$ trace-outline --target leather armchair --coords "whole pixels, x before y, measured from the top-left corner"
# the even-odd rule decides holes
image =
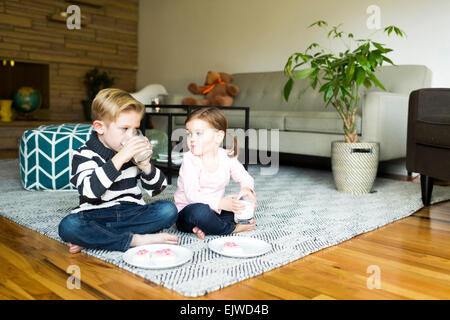
[[[409,100],[409,106],[407,136],[407,152],[406,165],[408,172],[415,172],[420,174],[422,198],[423,203],[426,207],[430,204],[434,180],[437,179],[450,181],[450,88],[427,88],[413,91],[410,95]]]

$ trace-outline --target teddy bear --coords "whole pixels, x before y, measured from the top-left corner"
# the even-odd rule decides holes
[[[209,105],[214,106],[232,106],[233,102],[233,97],[239,93],[239,89],[237,86],[230,83],[234,78],[231,74],[220,72],[209,71],[207,74],[204,86],[200,86],[194,83],[189,83],[188,90],[192,93],[198,95],[204,95],[204,99],[198,100],[193,97],[187,97],[182,101],[186,105],[194,105],[205,106]]]

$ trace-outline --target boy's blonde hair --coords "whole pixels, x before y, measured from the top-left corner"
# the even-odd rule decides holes
[[[117,118],[120,113],[126,111],[134,111],[140,114],[142,118],[145,111],[145,106],[140,102],[135,99],[127,92],[123,90],[115,88],[106,88],[99,91],[94,100],[92,104],[92,112],[91,116],[93,121],[98,120],[110,122],[114,122]]]

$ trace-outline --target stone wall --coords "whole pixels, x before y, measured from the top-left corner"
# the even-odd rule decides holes
[[[102,71],[109,71],[111,76],[115,77],[116,81],[114,86],[132,92],[136,89],[137,54],[138,0],[104,0],[104,5],[100,7],[84,4],[80,1],[48,0],[0,0],[0,60],[4,59],[25,62],[47,63],[50,67],[50,94],[49,111],[41,110],[41,114],[49,120],[80,121],[84,119],[83,107],[80,101],[86,98],[86,90],[83,82],[85,73],[96,66]],[[77,4],[81,10],[81,15],[88,17],[88,23],[79,29],[69,30],[65,21],[53,21],[50,17],[59,11],[65,12],[70,4]]]

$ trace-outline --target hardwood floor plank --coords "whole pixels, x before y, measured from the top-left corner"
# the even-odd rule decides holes
[[[448,215],[448,210],[450,210],[450,209],[444,209],[444,208],[441,210],[435,210],[431,213],[428,211],[424,209],[418,212],[412,216],[418,219],[422,219],[426,220],[437,221],[448,223],[450,223],[450,218]]]
[[[292,279],[293,282],[300,283],[306,287],[313,288],[323,294],[334,297],[337,299],[403,299],[406,297],[384,291],[376,290],[368,290],[366,283],[367,275],[362,275],[347,271],[346,266],[340,266],[318,256],[315,256],[306,264],[304,269],[297,270],[297,268],[292,268],[280,270],[280,279]]]
[[[407,264],[414,264],[424,269],[434,271],[438,273],[446,274],[450,272],[450,261],[446,259],[402,249],[390,246],[389,243],[384,243],[372,242],[369,236],[365,238],[360,238],[343,243],[342,242],[342,247],[347,248],[351,248],[352,250],[372,255],[383,258],[401,262]]]
[[[212,300],[210,299],[219,300],[278,300],[281,298],[273,293],[265,291],[265,288],[256,286],[249,286],[244,283],[248,280],[243,281],[233,285],[217,291],[204,295],[206,296],[197,297],[196,300]],[[228,289],[233,286],[233,290]]]
[[[375,255],[362,253],[345,247],[341,247],[335,252],[326,256],[325,260],[330,260],[340,265],[345,266],[345,270],[360,276],[365,284],[371,273],[367,273],[368,267],[374,266],[380,270],[380,282],[383,290],[387,290],[393,293],[403,295],[411,299],[443,299],[449,292],[450,280],[447,274],[432,271],[409,264],[406,264],[399,261],[379,257]],[[428,289],[433,288],[433,290]]]
[[[84,253],[70,254],[67,246],[55,240],[44,237],[33,231],[17,225],[15,227],[13,222],[7,221],[6,225],[10,225],[12,228],[20,229],[19,235],[27,235],[22,241],[33,244],[31,248],[16,245],[14,250],[20,251],[27,255],[28,261],[34,261],[34,254],[40,256],[41,260],[37,262],[50,281],[44,284],[49,287],[49,291],[55,291],[65,299],[139,299],[139,297],[146,299],[169,299],[180,298],[184,297],[180,295],[174,296],[172,290],[166,289],[148,281],[142,281],[143,279],[127,271],[88,255]],[[81,290],[74,289],[70,290],[66,288],[66,282],[70,275],[66,273],[67,268],[72,265],[79,266],[81,274]],[[45,280],[38,275],[33,276],[39,281]],[[137,282],[130,282],[129,276],[137,280]],[[0,241],[11,242],[6,240],[0,235]],[[9,250],[4,250],[0,247],[0,252],[6,252]],[[117,290],[110,290],[113,286]],[[11,228],[8,232],[11,234]]]
[[[434,240],[438,237],[433,237],[429,235],[417,233],[407,235],[403,233],[399,233],[404,230],[393,230],[377,234],[373,236],[373,240],[382,243],[387,241],[391,242],[392,246],[404,249],[426,254],[443,258],[448,259],[450,258],[450,255],[447,249],[448,247],[448,243],[446,244],[441,238]],[[416,238],[422,236],[427,237],[428,242],[424,242]]]
[[[293,300],[297,300],[310,299],[306,296],[297,291],[293,285],[292,287],[289,283],[285,283],[282,287],[279,282],[273,281],[268,277],[262,277],[256,277],[245,281],[243,284],[244,285],[251,289],[254,288],[258,288],[258,290],[263,291],[266,295],[270,294],[278,299]]]
[[[336,300],[336,298],[332,297],[322,294],[321,294],[313,298],[311,299],[313,300]]]
[[[10,299],[29,300],[35,300],[35,298],[29,294],[19,285],[12,281],[8,279],[3,283],[3,286],[6,292],[10,293],[10,296],[6,299]]]
[[[2,283],[4,287],[0,290],[4,295],[17,296],[22,297],[17,299],[38,299],[38,297],[45,297],[51,295],[53,299],[61,299],[59,296],[48,290],[48,288],[34,278],[30,272],[26,272],[8,261],[3,254],[0,257],[0,272],[2,275],[0,283]],[[17,291],[15,286],[12,283],[18,286],[23,290]]]

